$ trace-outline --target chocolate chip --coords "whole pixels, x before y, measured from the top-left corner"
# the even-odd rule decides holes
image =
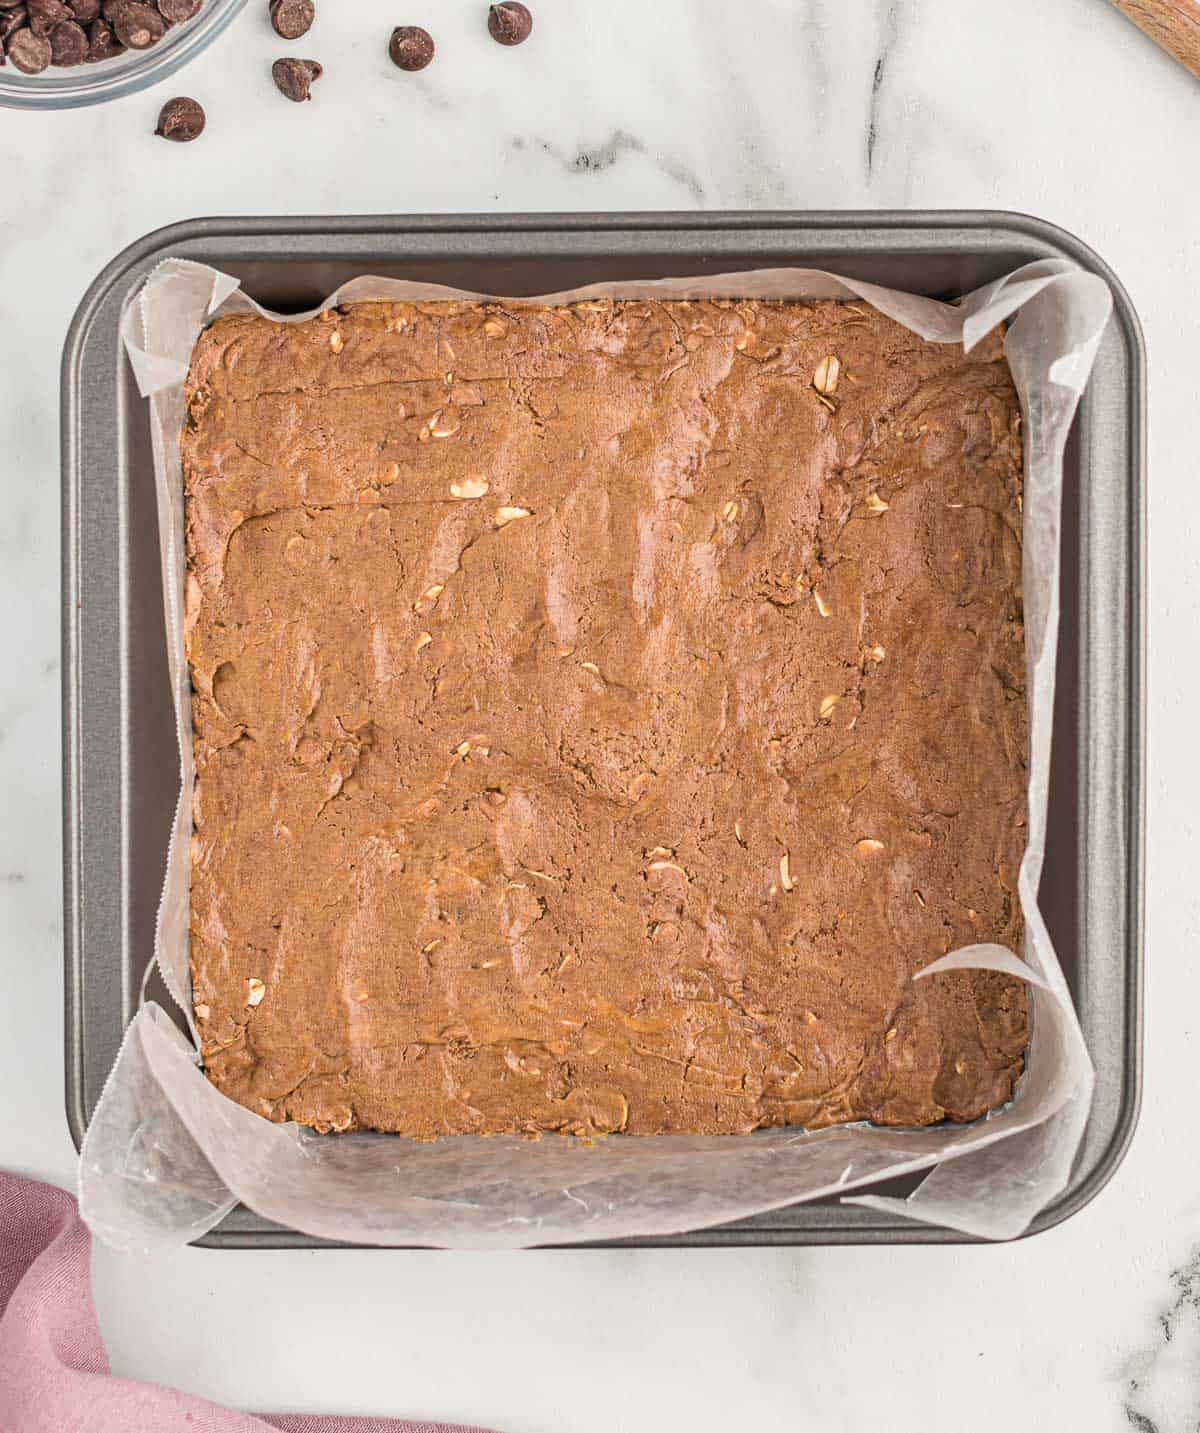
[[[0,64],[4,61],[11,36],[28,27],[36,38],[50,41],[51,61],[55,66],[68,66],[114,58],[127,48],[148,49],[162,38],[168,27],[191,19],[203,8],[204,0],[94,0],[0,0]],[[18,48],[21,65],[34,67],[28,73],[41,73],[43,48],[24,40]]]
[[[284,96],[295,102],[302,102],[311,99],[311,86],[323,73],[323,67],[316,61],[288,57],[276,61],[272,67],[272,76],[277,87]]]
[[[184,143],[195,140],[204,131],[206,120],[205,111],[197,101],[189,97],[176,97],[166,102],[161,110],[155,134],[173,142]]]
[[[61,0],[26,0],[31,29],[40,37],[48,37],[52,29],[57,25],[72,18],[72,14]]]
[[[156,7],[133,0],[119,0],[119,4],[106,4],[104,13],[121,44],[135,50],[149,49],[165,35],[166,23]]]
[[[389,54],[393,63],[402,70],[412,72],[424,69],[434,59],[435,47],[433,39],[425,29],[415,26],[399,26],[393,30],[389,44]]]
[[[91,24],[89,31],[89,45],[88,62],[98,62],[113,58],[123,53],[124,48],[116,38],[110,25],[104,19],[98,19]]]
[[[72,66],[81,64],[86,60],[89,48],[88,37],[80,25],[72,21],[67,21],[56,26],[49,35],[52,55],[51,63],[56,66]]]
[[[0,13],[0,47],[16,31],[28,25],[28,15],[24,4]]]
[[[284,39],[293,40],[299,38],[308,32],[314,22],[315,16],[315,6],[312,0],[270,0],[270,20],[277,34]]]
[[[43,36],[37,35],[31,28],[22,28],[14,33],[6,42],[6,53],[18,70],[28,75],[39,74],[49,66],[52,56],[50,41]]]
[[[192,18],[198,13],[202,6],[204,0],[157,0],[158,8],[165,21],[170,25],[183,23]]]
[[[11,35],[28,25],[28,16],[24,3],[7,10],[0,10],[0,66],[6,64],[5,53],[6,43]]]
[[[532,16],[528,8],[516,0],[504,0],[504,3],[493,4],[489,7],[488,28],[493,39],[506,46],[515,46],[525,41],[530,35],[533,24]]]

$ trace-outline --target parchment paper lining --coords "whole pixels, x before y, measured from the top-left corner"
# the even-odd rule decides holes
[[[366,1133],[332,1137],[267,1122],[219,1093],[201,1074],[191,1021],[188,966],[189,853],[193,778],[189,679],[183,646],[184,527],[179,437],[184,421],[183,385],[193,347],[203,327],[219,314],[260,310],[228,275],[190,262],[169,259],[154,272],[123,318],[123,336],[140,390],[149,400],[157,485],[169,662],[181,759],[181,793],[170,844],[154,954],[168,988],[187,1018],[191,1041],[153,1001],[142,1005],[127,1034],[84,1141],[80,1174],[80,1207],[93,1232],[114,1246],[148,1251],[180,1246],[212,1228],[240,1201],[280,1224],[324,1237],[355,1242],[504,1247],[670,1233],[728,1221],[916,1170],[932,1171],[906,1201],[866,1195],[853,1201],[993,1239],[1015,1237],[1065,1186],[1090,1106],[1094,1075],[1063,975],[1035,900],[1044,858],[1059,605],[1058,582],[1063,448],[1112,305],[1105,283],[1059,259],[1033,263],[951,305],[811,270],[790,269],[592,286],[536,299],[504,299],[504,303],[562,303],[583,298],[861,298],[930,341],[973,344],[998,323],[1009,320],[1006,349],[1025,415],[1024,574],[1030,717],[1029,842],[1017,883],[1027,930],[1025,959],[992,944],[965,947],[928,966],[917,978],[963,966],[1002,969],[1027,981],[1034,1032],[1024,1075],[1010,1105],[971,1125],[908,1130],[855,1125],[819,1132],[775,1128],[744,1137],[612,1137],[587,1148],[570,1139],[460,1136],[430,1144]],[[343,286],[320,307],[364,300],[501,297],[365,276]]]

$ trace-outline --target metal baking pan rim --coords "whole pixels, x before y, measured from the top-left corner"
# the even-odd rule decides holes
[[[1040,1214],[1023,1237],[1047,1231],[1079,1211],[1105,1187],[1124,1158],[1135,1131],[1141,1107],[1144,922],[1145,604],[1145,347],[1140,323],[1126,290],[1103,259],[1076,236],[1047,221],[1018,212],[983,210],[887,211],[827,211],[588,214],[452,215],[194,219],[166,226],[135,241],[107,264],[87,291],[69,327],[62,359],[63,562],[64,950],[65,957],[66,1113],[72,1137],[79,1147],[87,1122],[79,1025],[83,1002],[78,893],[80,717],[78,591],[76,423],[78,388],[73,379],[83,339],[97,307],[132,268],[197,237],[384,236],[400,231],[427,233],[562,233],[795,231],[799,234],[860,230],[919,237],[919,231],[978,230],[981,249],[993,248],[998,235],[1022,235],[1103,277],[1113,292],[1115,316],[1129,349],[1129,416],[1131,467],[1135,486],[1129,505],[1129,565],[1128,799],[1125,812],[1129,875],[1125,969],[1129,995],[1124,1012],[1123,1042],[1127,1083],[1116,1124],[1101,1155],[1085,1177]],[[196,1242],[211,1247],[335,1247],[292,1230],[253,1230],[223,1230]],[[749,1242],[735,1226],[694,1231],[685,1237],[686,1247],[740,1244],[795,1244],[795,1231],[785,1227],[755,1229]],[[805,1244],[897,1241],[897,1227],[866,1218],[843,1230],[803,1231]],[[914,1223],[898,1239],[910,1243],[947,1242],[947,1231]],[[676,1247],[680,1236],[633,1240],[640,1247]]]

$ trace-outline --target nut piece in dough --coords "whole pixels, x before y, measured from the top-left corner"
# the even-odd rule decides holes
[[[831,354],[821,359],[815,370],[813,378],[813,386],[819,394],[827,396],[834,394],[837,390],[841,369],[840,362],[836,355]]]

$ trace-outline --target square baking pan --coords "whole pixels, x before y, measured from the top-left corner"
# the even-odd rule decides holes
[[[888,286],[951,299],[1034,259],[1062,256],[1107,280],[1115,308],[1067,445],[1064,492],[1062,610],[1048,843],[1040,897],[1096,1068],[1096,1098],[1067,1190],[1035,1219],[1030,1232],[1047,1229],[1081,1208],[1106,1182],[1129,1146],[1141,1089],[1143,840],[1145,365],[1140,325],[1126,293],[1102,260],[1076,238],[1042,221],[1003,212],[783,213],[397,217],[195,220],[150,234],[121,253],[88,289],[67,335],[62,368],[64,836],[66,1087],[68,1122],[78,1146],[133,1013],[154,943],[155,920],[179,779],[167,669],[148,405],[139,397],[117,335],[122,308],[156,264],[168,256],[211,264],[237,277],[250,297],[278,311],[307,310],[352,276],[374,274],[515,295],[556,291],[593,281],[721,272],[785,265],[822,268]],[[622,1242],[644,1246],[967,1242],[957,1233],[827,1200],[801,1204],[712,1229]],[[239,1207],[201,1242],[220,1247],[325,1247]],[[919,1177],[871,1187],[903,1195]]]

